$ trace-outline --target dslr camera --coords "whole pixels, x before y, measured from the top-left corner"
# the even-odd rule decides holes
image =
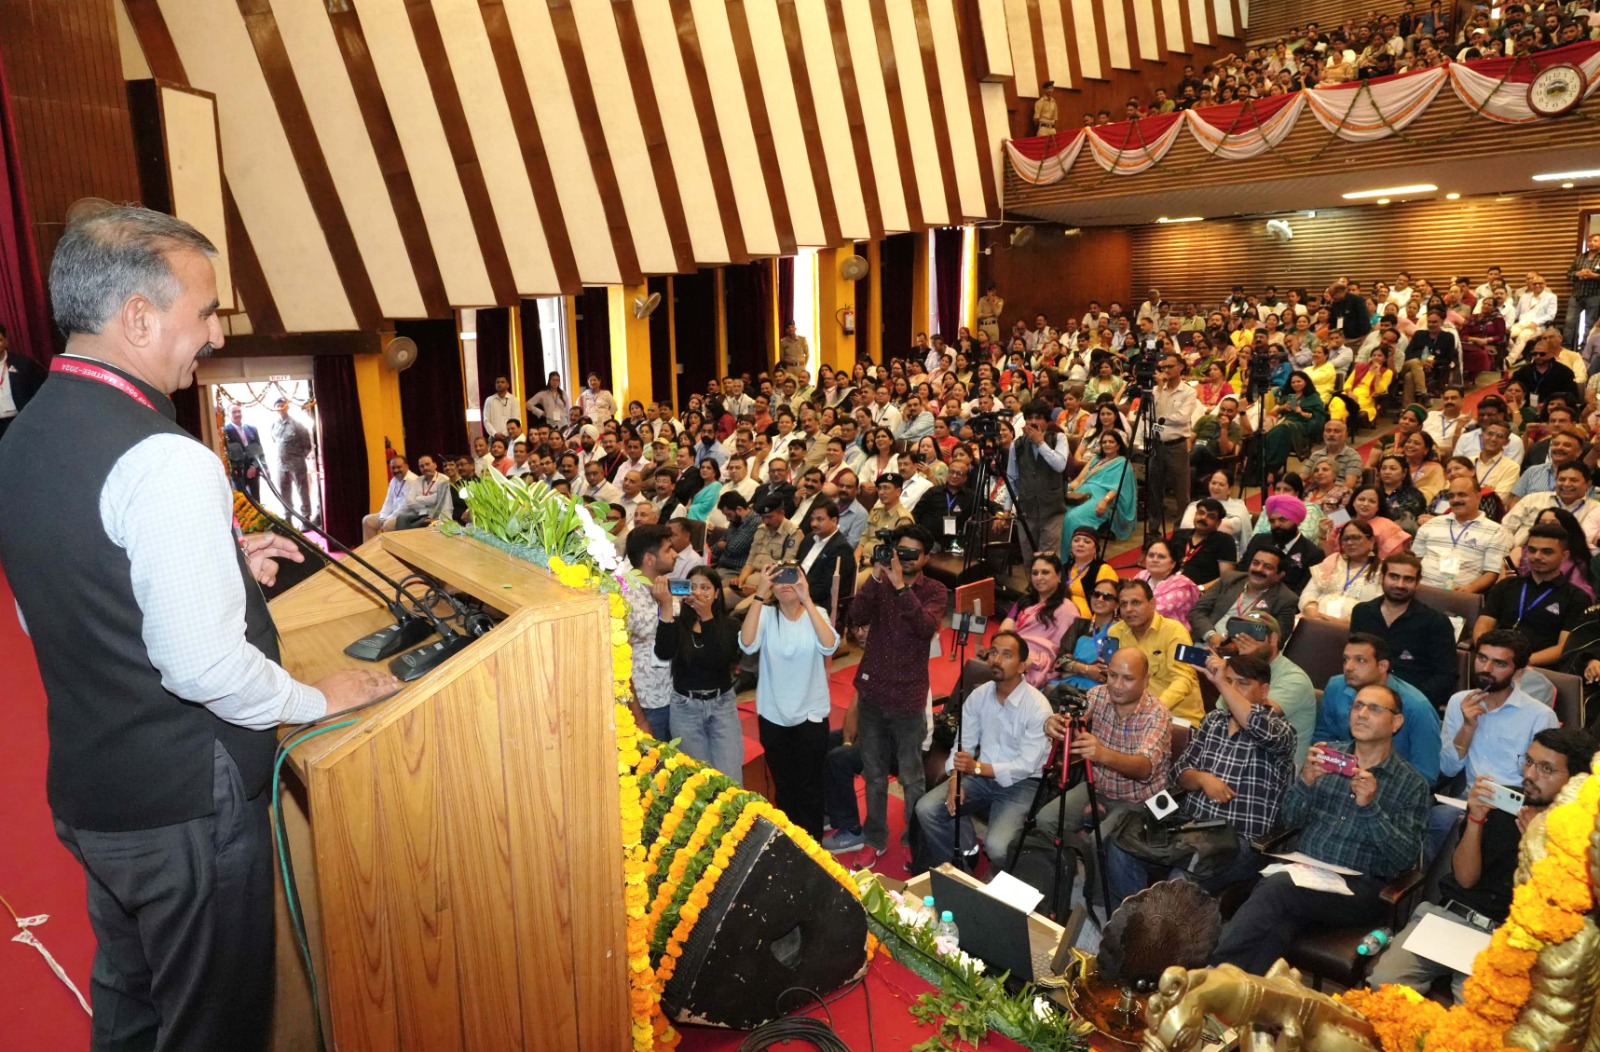
[[[873,549],[872,560],[874,564],[886,566],[892,565],[896,556],[895,546],[893,542],[894,531],[890,529],[882,529],[875,532],[878,542]]]

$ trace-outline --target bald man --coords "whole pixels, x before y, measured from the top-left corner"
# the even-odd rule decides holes
[[[1134,807],[1168,787],[1170,769],[1171,723],[1168,710],[1150,690],[1150,663],[1137,646],[1121,646],[1104,666],[1104,682],[1088,692],[1087,726],[1069,727],[1067,717],[1054,713],[1046,723],[1046,734],[1054,740],[1067,736],[1072,764],[1084,762],[1094,765],[1097,795],[1107,812]],[[1088,786],[1082,782],[1067,791],[1064,813],[1068,835],[1077,834],[1088,806]],[[1054,837],[1059,805],[1052,803],[1038,815],[1038,827]]]

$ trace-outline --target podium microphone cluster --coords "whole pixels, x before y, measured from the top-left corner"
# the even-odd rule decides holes
[[[398,597],[406,595],[405,587],[325,531],[318,532],[329,544],[364,568],[395,591],[392,596],[339,560],[335,559],[288,520],[291,516],[310,528],[316,528],[305,516],[295,511],[277,490],[264,459],[259,455],[253,460],[258,471],[285,510],[285,517],[274,516],[245,490],[246,500],[259,512],[287,528],[302,549],[314,552],[329,566],[374,595],[393,615],[396,622],[355,641],[344,649],[344,653],[359,660],[376,662],[391,658],[389,670],[404,683],[417,679],[471,642],[469,637],[457,631],[427,608],[425,603],[414,601],[409,609]],[[412,650],[434,633],[440,637],[430,646]]]

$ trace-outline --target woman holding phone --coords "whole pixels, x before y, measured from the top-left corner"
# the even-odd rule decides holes
[[[1096,578],[1088,589],[1089,615],[1074,620],[1062,638],[1060,648],[1063,659],[1057,664],[1073,686],[1086,690],[1105,683],[1107,662],[1118,646],[1117,641],[1110,638],[1109,631],[1117,620],[1118,599],[1116,579],[1108,581]]]
[[[690,571],[686,581],[671,581],[663,574],[656,579],[652,591],[660,608],[654,650],[657,658],[670,663],[672,671],[671,711],[676,722],[671,725],[684,753],[719,770],[737,785],[742,785],[743,734],[732,687],[732,667],[738,658],[735,630],[726,615],[720,577],[714,569],[701,565]],[[687,594],[675,595],[672,588],[682,591],[686,584]]]
[[[827,616],[814,605],[804,576],[797,564],[784,562],[752,575],[756,598],[747,611],[740,631],[739,646],[745,654],[760,654],[756,696],[759,736],[775,786],[774,803],[802,828],[821,841],[825,804],[825,761],[828,748],[831,701],[824,661],[838,647],[838,637]]]

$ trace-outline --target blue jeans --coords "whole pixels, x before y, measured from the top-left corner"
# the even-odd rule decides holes
[[[1149,862],[1125,850],[1113,842],[1106,842],[1106,868],[1110,894],[1115,904],[1160,880],[1172,878],[1190,880],[1214,896],[1230,885],[1254,876],[1265,861],[1254,849],[1247,838],[1240,836],[1238,853],[1223,870],[1207,878],[1200,878],[1185,869]]]
[[[670,712],[670,725],[680,739],[680,748],[683,753],[718,770],[735,784],[742,786],[742,768],[744,757],[744,738],[733,691],[729,689],[716,697],[692,698],[672,691],[670,705],[665,711]]]
[[[995,778],[964,776],[960,782],[967,800],[958,808],[961,818],[961,846],[964,851],[972,846],[975,838],[971,824],[971,816],[986,816],[988,827],[984,850],[996,871],[1005,867],[1018,838],[1039,784],[1038,777],[1025,779],[1003,788]],[[922,834],[926,862],[930,868],[952,860],[952,842],[956,817],[951,815],[946,806],[948,786],[943,781],[922,795],[916,804],[915,811]]]
[[[652,738],[661,742],[667,742],[671,740],[671,705],[652,708],[643,708],[648,725],[648,730]]]

